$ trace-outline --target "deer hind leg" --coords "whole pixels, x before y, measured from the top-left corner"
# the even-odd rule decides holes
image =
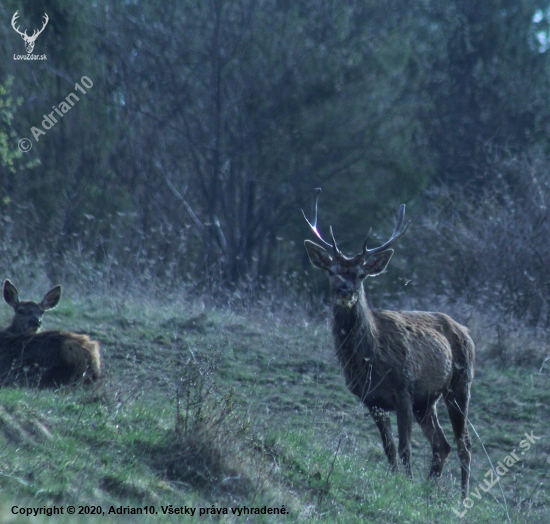
[[[436,478],[440,477],[442,472],[444,463],[449,454],[452,449],[445,436],[438,420],[436,407],[437,405],[437,399],[426,406],[418,407],[414,406],[414,413],[417,421],[422,429],[424,434],[432,446],[432,460],[430,472],[428,478]]]
[[[405,467],[406,474],[410,478],[412,478],[412,474],[410,462],[411,454],[411,441],[413,410],[410,395],[402,393],[399,397],[396,403],[396,411],[399,440],[399,445],[398,447],[399,455]]]
[[[390,466],[393,471],[397,470],[396,448],[393,436],[389,412],[376,406],[368,406],[371,415],[378,428],[381,435],[384,450],[388,459]]]
[[[468,383],[461,387],[456,387],[446,395],[445,400],[456,440],[461,467],[462,485],[462,497],[466,498],[468,492],[471,457],[471,443],[468,431],[467,424],[468,407],[470,395],[470,384]]]

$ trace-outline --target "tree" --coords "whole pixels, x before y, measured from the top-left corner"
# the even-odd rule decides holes
[[[428,2],[417,8],[413,16],[419,35],[413,42],[415,52],[411,61],[411,69],[419,80],[415,87],[424,99],[419,115],[430,147],[437,159],[437,179],[454,183],[459,182],[463,184],[474,179],[476,174],[486,168],[489,149],[507,149],[512,155],[536,144],[547,144],[550,137],[550,113],[547,102],[550,88],[550,65],[548,52],[533,44],[536,31],[534,16],[542,5],[541,1],[477,0],[476,1]]]

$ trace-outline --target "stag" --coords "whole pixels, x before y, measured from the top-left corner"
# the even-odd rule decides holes
[[[17,10],[13,17],[12,16],[11,24],[13,28],[23,39],[25,43],[26,50],[28,54],[32,53],[34,48],[35,42],[38,37],[43,31],[48,23],[49,19],[46,13],[44,15],[44,20],[42,28],[39,30],[34,30],[31,36],[27,35],[27,32],[22,33],[16,25],[16,21],[19,15]]]
[[[44,312],[56,306],[61,296],[61,286],[54,287],[46,294],[40,303],[29,301],[20,301],[17,289],[10,280],[4,282],[4,299],[16,311],[10,327],[0,332],[0,386],[13,384],[28,385],[43,388],[53,388],[65,385],[70,385],[79,381],[88,384],[99,379],[101,365],[100,361],[99,344],[85,335],[62,331],[47,331],[38,333]]]
[[[439,478],[451,449],[438,420],[436,406],[442,396],[446,405],[456,440],[461,467],[461,488],[463,499],[468,495],[471,456],[471,444],[467,427],[467,418],[471,384],[474,373],[474,344],[466,328],[443,313],[415,311],[397,311],[373,309],[368,304],[363,285],[365,278],[377,276],[385,270],[393,254],[391,247],[407,230],[409,223],[404,225],[405,206],[401,204],[395,229],[390,239],[382,245],[371,249],[367,248],[370,232],[360,253],[352,257],[345,256],[338,247],[331,226],[330,230],[331,242],[324,241],[317,227],[317,206],[320,189],[315,189],[312,223],[303,214],[312,231],[325,247],[305,239],[305,247],[312,265],[326,271],[329,277],[333,307],[332,330],[338,359],[342,367],[347,387],[368,409],[381,434],[383,447],[392,470],[397,470],[397,457],[389,413],[395,410],[399,437],[398,453],[408,476],[412,477],[410,464],[412,422],[415,417],[432,448],[432,458],[429,478]]]

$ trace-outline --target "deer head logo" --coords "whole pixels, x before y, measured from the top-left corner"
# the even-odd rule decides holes
[[[18,17],[18,11],[16,11],[12,18],[11,24],[13,28],[17,33],[21,35],[25,43],[26,50],[28,54],[31,54],[34,48],[35,42],[37,38],[41,33],[44,29],[48,23],[49,19],[46,13],[44,15],[44,20],[42,28],[39,30],[34,30],[32,36],[27,35],[27,32],[22,33],[16,25],[16,20]]]

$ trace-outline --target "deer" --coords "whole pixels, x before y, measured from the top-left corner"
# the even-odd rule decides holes
[[[47,292],[41,302],[37,303],[33,301],[20,301],[18,291],[14,284],[8,279],[6,279],[3,288],[3,294],[5,302],[13,308],[15,315],[10,325],[5,330],[6,333],[15,334],[34,334],[39,330],[42,324],[42,318],[45,312],[56,307],[60,300],[62,292],[62,288],[59,284]]]
[[[59,330],[39,332],[44,313],[57,305],[61,297],[62,289],[60,284],[48,291],[40,303],[29,301],[20,301],[18,290],[10,280],[5,280],[3,292],[5,301],[15,310],[15,315],[10,325],[0,333],[0,386],[15,384],[34,386],[41,388],[57,388],[61,386],[74,384],[80,381],[87,385],[97,381],[100,375],[101,365],[99,344],[84,335]]]
[[[475,347],[467,328],[442,312],[398,311],[370,308],[363,285],[366,277],[375,277],[385,271],[394,252],[390,247],[409,229],[410,221],[404,225],[405,205],[401,205],[394,231],[389,240],[378,247],[367,248],[372,228],[364,242],[362,252],[350,257],[344,255],[338,247],[330,225],[330,243],[323,239],[317,226],[317,208],[320,188],[316,188],[314,197],[312,222],[302,212],[311,230],[324,246],[305,239],[305,248],[312,266],[328,273],[331,291],[332,313],[332,331],[338,360],[342,368],[347,387],[368,409],[380,433],[383,447],[392,471],[398,471],[397,454],[391,426],[390,413],[395,411],[398,431],[398,453],[408,477],[412,479],[411,464],[411,434],[413,417],[418,422],[432,449],[432,457],[428,479],[441,477],[444,464],[452,449],[444,434],[437,416],[437,403],[441,397],[445,402],[456,441],[461,470],[461,492],[463,500],[468,496],[471,456],[471,444],[467,424],[470,390],[474,374]]]
[[[25,43],[25,47],[28,54],[31,54],[34,48],[35,42],[38,37],[43,31],[48,23],[49,19],[48,15],[44,12],[44,19],[42,28],[39,30],[34,30],[31,36],[27,35],[27,32],[22,33],[16,25],[17,18],[19,17],[18,11],[16,11],[12,18],[11,23],[13,29],[21,36]]]

